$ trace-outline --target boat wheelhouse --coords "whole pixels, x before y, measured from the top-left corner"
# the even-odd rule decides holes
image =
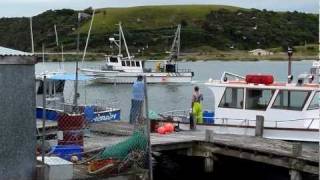
[[[225,129],[219,129],[223,132],[240,133],[245,134],[246,128],[256,126],[256,116],[263,116],[265,120],[264,125],[266,132],[265,137],[288,140],[309,141],[318,141],[319,119],[319,106],[318,102],[319,96],[319,84],[313,83],[314,75],[305,75],[301,76],[296,83],[284,83],[274,82],[272,75],[248,75],[244,77],[230,73],[224,73],[221,80],[216,81],[210,80],[205,84],[214,92],[215,103],[214,107],[215,111],[215,125],[223,125]],[[228,129],[228,127],[233,129]]]

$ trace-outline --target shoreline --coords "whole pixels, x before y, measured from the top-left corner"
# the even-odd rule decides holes
[[[251,61],[251,62],[258,61],[288,61],[288,56],[285,54],[279,54],[263,56],[257,56],[245,54],[230,53],[226,54],[196,53],[182,53],[179,59],[179,61],[193,62],[202,61],[244,61],[242,62]],[[318,60],[319,59],[318,55],[302,54],[292,55],[292,61],[314,60]],[[154,61],[167,59],[165,55],[161,55],[153,56],[148,55],[146,56],[139,56],[135,57],[136,59],[145,61],[146,60],[154,60]],[[100,53],[96,55],[91,54],[86,56],[85,61],[100,61],[104,60],[104,56]],[[46,58],[48,62],[61,62],[61,60],[60,55],[51,55]],[[76,58],[81,59],[82,55],[81,56],[73,55],[65,55],[65,61],[70,62],[74,62]],[[39,56],[38,61],[42,63],[42,58],[41,60]]]

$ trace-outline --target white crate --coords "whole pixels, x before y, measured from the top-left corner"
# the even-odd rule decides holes
[[[47,177],[46,180],[71,180],[73,177],[73,163],[70,162],[59,157],[45,157],[46,171],[46,176],[44,177]],[[37,159],[40,163],[42,161],[42,157],[38,155]]]

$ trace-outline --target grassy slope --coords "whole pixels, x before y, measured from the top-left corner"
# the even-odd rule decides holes
[[[197,26],[198,23],[204,19],[209,12],[224,8],[233,11],[240,9],[241,8],[229,6],[211,5],[171,5],[169,6],[147,6],[124,8],[110,8],[100,9],[96,12],[94,24],[92,29],[93,33],[101,33],[113,31],[118,27],[114,26],[120,21],[123,22],[123,27],[128,30],[132,29],[136,30],[153,29],[176,26],[178,24],[183,20],[191,20],[193,24],[191,25]],[[86,33],[89,26],[89,22],[88,22],[82,26],[81,31]]]

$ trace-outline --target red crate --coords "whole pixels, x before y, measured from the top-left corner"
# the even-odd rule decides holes
[[[83,115],[79,115],[65,114],[63,113],[59,115],[58,122],[58,130],[63,130],[61,131],[70,130],[76,130],[83,129],[85,126],[85,119]]]

